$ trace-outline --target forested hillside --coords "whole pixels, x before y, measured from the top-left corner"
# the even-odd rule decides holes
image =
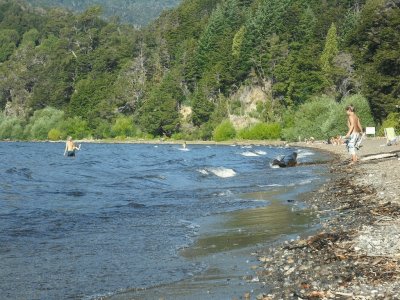
[[[142,26],[157,18],[164,10],[176,7],[182,0],[115,0],[111,1],[101,0],[81,0],[77,1],[73,0],[27,0],[27,2],[36,7],[64,7],[77,12],[82,12],[92,6],[98,6],[102,7],[104,15],[109,18],[116,16],[120,18],[122,22],[126,22],[132,24]]]
[[[399,116],[396,110],[400,96],[400,0],[280,0],[183,0],[180,6],[164,13],[154,22],[141,30],[120,23],[116,20],[107,22],[100,18],[101,12],[96,6],[78,14],[59,9],[44,10],[30,7],[20,1],[0,0],[0,109],[4,112],[0,117],[0,138],[21,139],[59,139],[69,134],[77,138],[142,137],[169,136],[186,139],[294,139],[312,137],[324,139],[346,131],[344,107],[351,102],[356,105],[364,125],[371,126],[385,122],[384,126],[399,126]]]

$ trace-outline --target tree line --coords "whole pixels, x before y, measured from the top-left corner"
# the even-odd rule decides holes
[[[139,27],[144,26],[159,16],[163,10],[174,8],[179,4],[180,0],[132,0],[128,1],[124,0],[115,0],[111,1],[103,0],[82,0],[78,1],[68,0],[26,0],[27,2],[36,7],[64,7],[73,11],[81,12],[93,6],[100,6],[104,8],[102,15],[107,18],[118,18],[123,22],[132,24]]]
[[[184,0],[177,8],[166,11],[155,21],[143,28],[122,23],[116,18],[107,21],[101,18],[102,10],[97,5],[77,14],[58,8],[43,9],[33,8],[22,1],[0,0],[0,128],[0,139],[58,139],[66,136],[102,138],[123,137],[149,138],[163,136],[184,139],[270,139],[283,138],[289,140],[310,137],[326,139],[341,132],[345,124],[343,106],[351,102],[358,106],[364,125],[399,126],[399,115],[395,108],[399,104],[400,82],[400,62],[398,58],[400,39],[400,1],[378,0],[337,0],[333,1],[305,0]],[[249,104],[242,96],[255,90],[260,92],[258,98]],[[235,123],[235,119],[248,120],[239,126]]]

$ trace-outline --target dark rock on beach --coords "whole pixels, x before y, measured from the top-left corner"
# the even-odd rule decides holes
[[[298,153],[294,152],[290,155],[284,156],[283,157],[278,159],[279,158],[274,159],[271,164],[273,165],[271,166],[278,166],[282,168],[291,167],[293,167],[297,165],[297,154]]]

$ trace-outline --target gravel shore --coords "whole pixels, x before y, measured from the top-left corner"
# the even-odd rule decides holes
[[[400,299],[400,161],[397,156],[385,159],[362,161],[355,165],[348,167],[349,157],[344,146],[336,146],[319,143],[308,144],[296,143],[295,147],[307,147],[332,152],[336,158],[331,164],[332,179],[318,190],[303,199],[312,209],[321,226],[311,237],[300,237],[296,240],[265,249],[256,253],[260,262],[252,280],[257,280],[265,286],[265,293],[257,295],[246,294],[243,299],[327,299]],[[364,159],[370,155],[382,153],[400,153],[400,145],[386,146],[384,139],[370,138],[364,141],[359,156]]]

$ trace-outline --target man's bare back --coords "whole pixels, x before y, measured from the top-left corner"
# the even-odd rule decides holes
[[[356,133],[361,133],[362,131],[362,127],[359,119],[357,115],[355,113],[353,114],[348,116],[348,120],[349,134]]]

